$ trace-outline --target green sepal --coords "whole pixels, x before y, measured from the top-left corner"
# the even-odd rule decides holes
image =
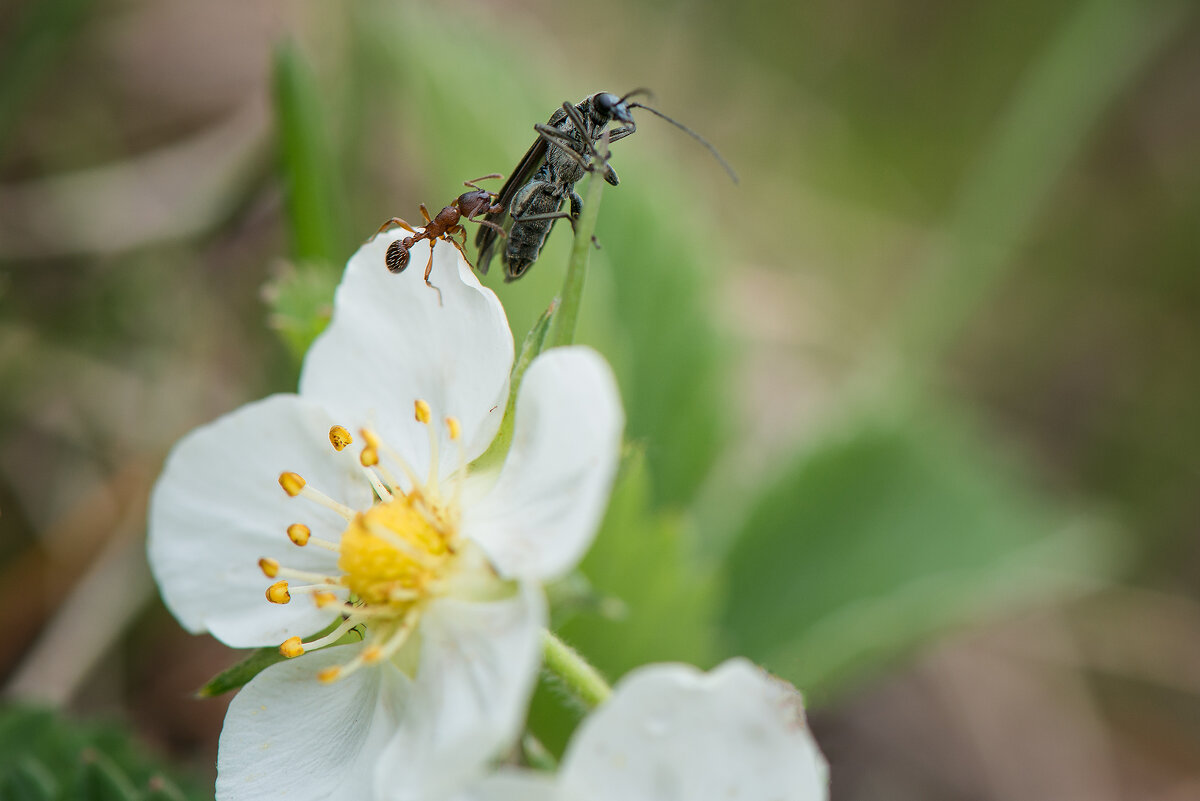
[[[280,652],[278,647],[266,647],[257,649],[243,660],[213,677],[196,692],[196,696],[202,698],[214,697],[242,687],[264,670],[286,659]],[[334,643],[325,647],[334,647],[361,641],[363,637],[362,631],[358,626],[349,631]],[[342,621],[338,620],[313,636],[323,636],[333,630]]]
[[[510,390],[503,419],[496,436],[486,452],[472,464],[472,469],[486,469],[502,462],[512,442],[514,423],[514,413],[518,391],[525,372],[534,359],[544,350],[550,326],[559,305],[556,298],[527,333],[515,361],[510,376]]]
[[[263,287],[262,296],[270,309],[269,324],[279,335],[293,357],[299,362],[318,335],[325,329],[331,317],[333,296],[340,276],[327,265],[315,263],[284,263]]]

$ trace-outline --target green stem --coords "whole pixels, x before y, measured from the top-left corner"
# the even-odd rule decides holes
[[[549,345],[555,347],[573,344],[578,315],[598,213],[604,180],[593,171],[589,178],[582,212],[575,225],[575,237],[569,259],[561,297]]]
[[[576,651],[551,632],[545,630],[543,638],[544,667],[562,680],[569,690],[590,708],[594,708],[607,699],[611,693],[611,689],[601,674]]]

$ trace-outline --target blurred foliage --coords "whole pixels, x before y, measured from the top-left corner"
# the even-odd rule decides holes
[[[91,724],[84,726],[60,717],[50,710],[16,706],[0,707],[0,798],[4,801],[176,801],[211,798],[211,793],[200,790],[194,779],[164,768],[133,744],[120,727]]]
[[[341,263],[384,220],[450,201],[465,178],[510,170],[561,101],[650,82],[663,106],[719,145],[745,178],[736,189],[692,142],[651,120],[614,149],[622,186],[605,195],[579,331],[614,364],[628,414],[629,450],[602,530],[580,573],[555,589],[557,630],[613,679],[645,660],[680,659],[705,665],[742,652],[799,683],[821,703],[846,695],[946,631],[1070,596],[1118,573],[1196,596],[1199,426],[1189,403],[1198,390],[1200,155],[1195,124],[1196,16],[1186,3],[1097,0],[1069,3],[751,2],[736,15],[719,2],[615,4],[594,20],[567,10],[363,1],[344,7],[317,6],[308,36],[280,39],[269,65],[277,182],[242,186],[238,219],[212,220],[204,237],[120,253],[0,264],[0,432],[4,439],[0,552],[19,578],[65,487],[76,491],[136,453],[152,463],[185,428],[267,391],[292,389],[301,354],[326,323]],[[122,157],[138,146],[168,144],[184,123],[116,113],[85,79],[111,72],[74,43],[91,29],[85,0],[25,3],[0,41],[0,176],[20,177]],[[90,787],[145,794],[149,774],[109,744],[73,746],[67,756],[0,747],[5,799]],[[538,347],[571,237],[560,225],[530,276],[510,285],[489,275],[519,339]],[[796,364],[821,402],[790,413],[805,425],[763,435],[752,427]],[[542,686],[530,726],[556,752],[577,714]],[[805,281],[781,299],[753,281],[767,273]],[[753,353],[769,354],[768,383],[746,383]],[[771,301],[790,304],[783,335],[769,328]],[[25,477],[52,476],[38,495]],[[178,112],[189,125],[213,112]],[[283,348],[262,333],[267,317]]]
[[[858,416],[810,447],[772,481],[748,511],[724,561],[728,582],[722,629],[728,652],[745,654],[821,699],[885,666],[937,632],[1055,594],[1089,589],[1116,566],[1113,535],[1092,520],[1072,519],[1060,505],[1052,506],[1025,487],[1021,471],[976,428],[944,410],[910,418]]]

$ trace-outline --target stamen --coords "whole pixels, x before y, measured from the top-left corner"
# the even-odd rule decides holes
[[[415,472],[403,457],[386,443],[381,440],[373,431],[364,428],[359,431],[367,442],[367,447],[377,452],[381,450],[393,461],[400,466],[414,490],[420,485]],[[379,470],[384,479],[392,489],[394,493],[405,494],[399,490],[401,485],[390,472],[382,465],[377,465]]]
[[[279,477],[279,484],[290,497],[295,497],[300,494],[307,482],[298,474],[294,472],[283,472]]]
[[[313,651],[336,642],[341,639],[343,634],[358,626],[360,621],[350,617],[340,623],[334,631],[330,632],[323,637],[319,637],[302,644],[301,654],[305,651]],[[301,639],[297,636],[295,639]]]
[[[307,525],[296,523],[289,526],[287,530],[287,534],[289,538],[295,545],[303,547],[308,543],[311,536],[311,530]]]
[[[387,503],[393,500],[393,495],[374,471],[364,467],[364,473],[371,484],[381,502]]]
[[[275,604],[286,604],[290,602],[291,597],[287,580],[282,580],[270,585],[266,591],[265,595],[268,601]]]
[[[426,483],[431,493],[436,493],[438,485],[439,451],[437,434],[431,425],[427,425],[430,451],[430,461],[428,478]]]
[[[264,575],[268,578],[276,578],[279,572],[280,566],[277,560],[263,557],[259,559],[258,564]]]
[[[459,508],[459,504],[467,472],[466,454],[465,447],[461,439],[461,425],[455,417],[446,417],[446,423],[451,439],[455,444],[458,457],[458,465],[454,480],[454,486],[450,508],[455,509]]]
[[[348,507],[335,501],[314,488],[308,486],[304,478],[296,473],[291,471],[282,473],[279,478],[279,484],[290,497],[302,496],[336,512],[348,521],[352,519],[354,512]]]
[[[417,399],[414,403],[416,420],[423,424],[429,424],[431,420],[431,408],[427,401]]]
[[[311,536],[311,529],[304,524],[296,523],[288,527],[287,532],[289,538],[292,543],[298,546],[303,547],[307,545],[311,545],[336,552],[340,551],[339,546],[334,542],[320,538]]]
[[[302,645],[300,636],[293,636],[284,641],[279,648],[281,654],[289,659],[303,654],[305,650]]]
[[[353,443],[353,439],[347,429],[339,425],[335,425],[329,429],[329,438],[332,445],[336,451],[342,451],[344,448]]]
[[[419,614],[418,610],[414,607],[407,612],[401,623],[396,630],[387,636],[382,646],[374,645],[364,649],[362,653],[363,661],[368,664],[373,664],[391,657],[399,650],[408,639],[414,627]]]
[[[277,566],[277,574],[286,578],[297,579],[312,582],[324,586],[341,586],[339,579],[327,575],[314,572],[301,570],[282,566]]]
[[[313,593],[313,599],[317,608],[321,608],[342,603],[333,592],[326,591],[318,591]]]

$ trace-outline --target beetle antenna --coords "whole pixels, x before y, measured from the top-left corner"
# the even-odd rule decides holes
[[[694,131],[664,114],[644,104],[638,103],[630,103],[628,108],[643,108],[670,123],[686,133],[705,147],[722,166],[736,185],[739,181],[737,174],[714,146]]]
[[[653,96],[650,89],[643,87],[639,87],[630,91],[620,98],[619,102],[622,103],[633,97],[640,96],[645,96],[649,98]]]

